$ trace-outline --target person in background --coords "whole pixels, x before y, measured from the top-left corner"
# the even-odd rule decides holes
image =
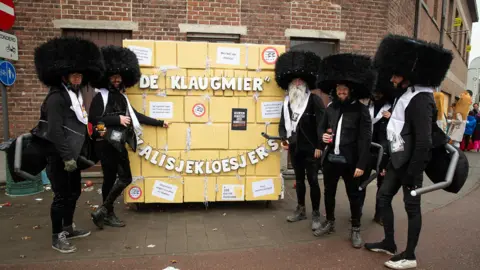
[[[451,120],[446,121],[451,124],[448,131],[448,135],[452,141],[455,147],[460,148],[460,143],[462,142],[464,134],[467,121],[467,117],[469,112],[469,109],[472,103],[472,98],[468,90],[462,93],[455,104],[455,110],[453,116]]]
[[[476,126],[472,136],[473,146],[474,144],[473,149],[477,152],[479,152],[480,148],[480,112],[475,115],[476,122]]]
[[[32,130],[32,134],[46,140],[52,144],[53,151],[48,155],[46,172],[51,183],[51,187],[54,195],[50,212],[52,227],[52,248],[62,253],[74,253],[77,249],[70,241],[71,239],[85,237],[90,235],[90,231],[74,228],[73,219],[77,202],[81,194],[81,176],[79,158],[88,143],[87,129],[88,117],[83,101],[82,88],[90,82],[99,79],[103,74],[105,68],[99,48],[90,41],[75,37],[62,37],[52,39],[36,48],[34,54],[35,68],[40,81],[50,88],[48,93],[41,107],[39,124]]]
[[[470,111],[468,116],[463,139],[462,144],[461,150],[464,151],[468,151],[474,148],[470,146],[471,141],[471,138],[477,125],[476,120],[474,115],[474,111]]]
[[[305,178],[307,178],[310,188],[310,197],[312,205],[312,221],[311,230],[319,229],[321,223],[319,210],[321,193],[318,181],[318,175],[321,153],[320,149],[321,141],[321,134],[318,129],[324,113],[324,107],[321,98],[309,90],[315,88],[316,73],[321,59],[313,53],[307,52],[290,51],[281,55],[275,64],[275,76],[277,84],[286,91],[279,127],[279,135],[283,139],[282,146],[284,150],[288,150],[294,170],[296,179],[297,206],[292,215],[286,217],[288,222],[295,222],[307,219],[305,200],[306,191]]]
[[[479,112],[479,107],[478,103],[474,103],[473,106],[473,110],[471,111],[475,114],[473,115],[477,115],[480,111]]]
[[[359,100],[371,97],[377,73],[371,67],[371,57],[354,54],[337,54],[326,57],[320,64],[317,86],[324,92],[333,96],[331,104],[327,107],[325,115],[320,126],[322,137],[322,146],[324,150],[322,161],[324,180],[324,192],[326,215],[326,220],[319,229],[315,230],[314,235],[318,237],[335,232],[335,200],[339,179],[342,177],[346,190],[350,205],[351,222],[350,239],[353,248],[361,248],[362,240],[360,233],[362,206],[362,193],[359,189],[363,175],[369,161],[372,135],[372,123],[368,107],[362,104]]]
[[[162,120],[153,119],[138,112],[132,107],[125,93],[126,88],[132,87],[139,81],[141,74],[139,65],[136,55],[129,49],[116,46],[106,46],[101,49],[106,68],[105,75],[97,81],[92,82],[92,86],[98,89],[96,94],[91,103],[89,121],[92,127],[99,127],[107,129],[104,134],[90,130],[90,134],[95,140],[95,152],[100,159],[104,176],[102,190],[103,204],[91,214],[94,224],[101,229],[106,225],[114,227],[124,227],[125,223],[114,214],[114,202],[132,181],[132,176],[126,142],[135,152],[137,147],[141,142],[142,129],[141,124],[168,128],[169,124]]]

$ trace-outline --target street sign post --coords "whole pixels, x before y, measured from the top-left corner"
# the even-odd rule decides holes
[[[7,93],[5,85],[10,86],[16,81],[16,72],[14,66],[10,62],[4,61],[0,61],[0,86],[2,93],[2,98],[3,120],[4,141],[9,140],[9,125],[8,110],[8,106]]]
[[[0,32],[0,58],[3,58],[17,61],[18,59],[18,44],[16,36],[2,32]]]
[[[3,30],[9,30],[13,25],[15,21],[15,12],[14,7],[13,0],[0,0],[0,29]]]

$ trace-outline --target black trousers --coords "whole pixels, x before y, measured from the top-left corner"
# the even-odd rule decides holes
[[[296,180],[296,191],[298,204],[305,207],[305,199],[306,191],[305,178],[306,176],[310,187],[310,195],[312,206],[312,211],[319,211],[320,201],[321,197],[321,193],[318,181],[318,175],[320,160],[314,158],[314,148],[310,151],[300,150],[302,149],[296,149],[295,145],[290,145],[289,150],[290,157],[292,165],[294,169]]]
[[[356,165],[331,163],[326,157],[323,164],[324,184],[324,192],[326,215],[327,220],[334,221],[335,219],[335,200],[339,178],[341,177],[344,181],[348,198],[349,199],[352,223],[352,227],[360,227],[361,223],[361,211],[362,193],[359,189],[362,178],[354,178],[355,166]]]
[[[414,197],[410,195],[411,187],[402,186],[402,180],[407,169],[405,166],[396,170],[390,163],[387,168],[387,172],[383,184],[380,189],[378,198],[379,200],[383,215],[383,226],[385,234],[385,241],[392,243],[394,243],[394,216],[392,206],[393,197],[396,195],[400,188],[403,188],[405,209],[408,217],[408,238],[406,250],[406,256],[413,256],[417,245],[422,225],[421,206],[421,196],[416,196]],[[414,185],[421,188],[423,180],[423,174],[414,176]]]
[[[97,141],[95,145],[95,151],[100,160],[104,177],[102,188],[102,194],[104,205],[109,211],[113,211],[113,201],[121,194],[121,190],[112,201],[105,204],[108,196],[110,194],[118,176],[118,182],[117,184],[122,190],[132,183],[132,176],[128,154],[128,151],[124,146],[121,152],[116,149],[109,143],[105,140],[101,141]]]
[[[47,174],[51,183],[51,186],[54,196],[51,207],[51,211],[52,233],[56,234],[63,231],[63,227],[72,225],[77,201],[81,193],[81,173],[79,169],[72,172],[68,172],[64,170],[64,163],[60,156],[56,155],[48,157],[48,162],[46,170]]]
[[[382,214],[380,207],[379,199],[378,198],[380,189],[383,183],[384,179],[385,176],[381,176],[380,173],[383,169],[384,168],[380,168],[377,177],[377,187],[375,209],[375,213],[374,217],[376,218],[380,218]],[[366,169],[363,176],[360,178],[362,178],[362,182],[368,180],[373,170],[370,166],[370,168]],[[361,204],[362,214],[363,212],[363,208],[366,197],[366,188],[361,191],[361,196],[362,196],[361,200]]]

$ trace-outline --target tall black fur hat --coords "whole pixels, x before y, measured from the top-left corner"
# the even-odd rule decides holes
[[[34,54],[34,59],[37,75],[41,82],[48,86],[56,86],[62,83],[61,77],[76,72],[81,73],[84,77],[82,81],[83,84],[97,80],[102,76],[105,69],[100,50],[94,43],[88,40],[76,37],[59,37],[50,40],[36,48]]]
[[[291,81],[298,78],[304,80],[307,84],[310,89],[315,89],[316,74],[317,74],[321,58],[312,52],[296,51],[288,51],[280,56],[277,61],[275,65],[275,78],[277,83],[282,89],[287,90],[289,85]]]
[[[376,72],[372,66],[371,58],[369,56],[347,53],[331,55],[323,59],[320,66],[317,85],[324,93],[336,95],[334,90],[339,83],[344,83],[348,85],[351,90],[352,97],[356,99],[370,98],[376,82]]]
[[[452,52],[441,47],[437,44],[402,36],[389,34],[382,41],[376,53],[374,60],[374,67],[387,73],[388,76],[395,75],[399,75],[404,77],[409,80],[411,84],[416,85],[435,87],[439,86],[444,79],[453,59]]]
[[[92,86],[99,88],[103,88],[107,87],[108,83],[110,77],[117,74],[121,76],[123,84],[127,88],[134,86],[140,79],[141,75],[139,63],[135,53],[130,50],[130,49],[117,46],[106,46],[101,48],[102,53],[106,68],[106,71],[104,75],[100,80],[96,82],[92,82]]]

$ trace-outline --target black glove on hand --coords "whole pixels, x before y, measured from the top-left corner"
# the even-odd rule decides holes
[[[71,172],[77,169],[77,165],[76,161],[72,159],[73,160],[64,161],[65,166],[64,169],[65,170],[68,172]]]

